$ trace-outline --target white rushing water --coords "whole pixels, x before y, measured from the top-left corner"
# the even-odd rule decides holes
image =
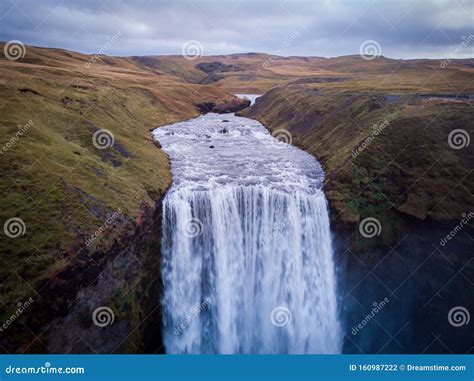
[[[322,188],[323,172],[318,162],[308,153],[274,139],[259,122],[229,114],[208,114],[188,121],[158,128],[153,133],[171,159],[174,182],[163,202],[162,274],[164,283],[163,307],[164,319],[164,340],[167,353],[339,353],[341,348],[341,331],[337,316],[336,288],[327,205]]]
[[[256,99],[261,95],[249,94],[234,94],[238,97],[244,99],[250,100],[250,106],[251,106],[255,103]]]

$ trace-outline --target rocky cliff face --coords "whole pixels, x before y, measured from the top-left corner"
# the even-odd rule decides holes
[[[38,353],[164,353],[161,332],[161,309],[160,298],[162,287],[160,267],[161,251],[160,247],[162,215],[161,200],[157,200],[156,207],[152,208],[144,204],[140,218],[136,221],[129,223],[125,233],[106,251],[90,249],[81,242],[76,242],[78,254],[76,259],[67,267],[60,270],[40,287],[37,295],[27,314],[24,324],[30,330],[37,333],[36,339],[23,345],[20,352]],[[11,352],[18,351],[16,339],[22,338],[22,327],[15,325],[2,340],[2,345]]]
[[[196,108],[202,113],[205,114],[210,112],[219,113],[231,113],[240,111],[250,106],[250,100],[244,99],[234,98],[236,99],[226,100],[222,102],[214,103],[216,102],[201,102],[196,104]]]
[[[330,205],[338,269],[341,313],[346,328],[345,353],[467,353],[474,336],[465,325],[454,327],[448,318],[450,311],[458,306],[474,312],[474,306],[469,294],[462,292],[472,286],[474,271],[472,260],[473,215],[474,207],[471,192],[473,188],[472,165],[474,161],[472,146],[457,149],[448,141],[451,131],[461,129],[473,136],[473,107],[469,98],[453,99],[445,95],[425,97],[414,94],[397,94],[314,90],[301,86],[290,86],[271,90],[257,100],[256,104],[241,114],[260,120],[278,138],[296,145],[314,154],[326,169],[325,191]]]

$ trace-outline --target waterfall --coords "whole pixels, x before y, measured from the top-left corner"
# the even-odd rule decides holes
[[[154,131],[154,136],[170,156],[174,181],[163,202],[162,272],[164,287],[162,299],[165,349],[169,353],[337,353],[341,350],[341,330],[337,315],[336,287],[327,204],[322,188],[323,172],[318,162],[308,154],[271,136],[259,122],[229,114],[224,115],[208,114],[195,119],[162,127]]]

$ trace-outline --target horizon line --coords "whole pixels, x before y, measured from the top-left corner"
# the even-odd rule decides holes
[[[6,44],[12,41],[20,41],[23,45],[35,48],[44,49],[51,49],[60,50],[77,53],[90,56],[103,56],[119,58],[140,57],[151,57],[155,56],[168,57],[183,57],[183,54],[148,54],[116,55],[110,55],[103,53],[95,52],[97,53],[88,53],[78,50],[71,50],[66,48],[60,47],[42,46],[29,44],[25,44],[19,40],[12,40],[8,41],[0,40],[0,44]],[[349,57],[363,57],[360,53],[340,55],[341,56],[329,56],[307,55],[280,55],[262,52],[257,52],[251,51],[249,52],[242,52],[221,54],[200,55],[199,58],[207,57],[226,56],[252,55],[266,55],[271,57],[286,58],[308,58],[331,59]],[[407,61],[416,60],[429,60],[433,61],[438,60],[448,60],[453,61],[472,60],[474,57],[456,58],[445,57],[437,58],[418,57],[408,58],[398,58],[381,55],[374,58],[377,59],[383,58],[391,60]]]

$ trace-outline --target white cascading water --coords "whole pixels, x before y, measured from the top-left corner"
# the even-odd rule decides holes
[[[276,139],[257,121],[228,114],[208,114],[188,121],[158,128],[153,133],[171,159],[173,183],[163,202],[162,270],[164,293],[162,300],[164,319],[164,342],[167,353],[339,353],[341,349],[341,330],[337,315],[336,286],[327,205],[322,188],[323,172],[318,162],[307,153]]]

